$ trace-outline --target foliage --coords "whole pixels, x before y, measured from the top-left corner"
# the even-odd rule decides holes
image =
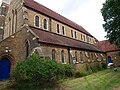
[[[77,78],[89,75],[90,74],[95,73],[99,71],[103,70],[107,68],[107,64],[104,62],[101,63],[99,62],[95,64],[91,63],[86,65],[87,70],[85,71],[77,71],[79,70],[75,71],[74,76]]]
[[[104,62],[100,63],[101,62],[96,63],[95,65],[91,64],[88,64],[87,67],[87,72],[92,73],[99,72],[97,71],[103,70],[107,68],[107,64]]]
[[[39,85],[44,85],[42,84],[46,85],[44,84],[49,83],[51,84],[51,83],[55,84],[58,80],[62,78],[71,77],[73,74],[73,70],[71,66],[66,64],[66,65],[61,64],[57,63],[56,62],[49,59],[45,59],[45,60],[40,59],[39,55],[38,54],[34,54],[25,60],[21,62],[17,63],[14,74],[15,81],[17,84],[21,83],[21,86],[23,82],[24,86],[26,82],[28,86],[28,82],[30,86],[32,84]]]
[[[89,75],[89,72],[83,71],[85,72],[76,71],[74,76],[77,78]]]
[[[102,8],[101,11],[103,17],[105,22],[105,24],[103,24],[103,26],[106,32],[107,32],[107,36],[106,36],[109,40],[110,42],[116,44],[119,48],[120,46],[120,0],[106,0],[106,2],[104,3]]]
[[[101,66],[102,64],[102,69],[106,69],[107,67],[107,63],[103,63],[102,61]]]
[[[71,65],[56,63],[56,62],[49,59],[50,58],[41,59],[39,55],[35,53],[36,54],[34,54],[25,60],[22,61],[17,63],[13,76],[15,79],[14,83],[13,88],[21,88],[17,90],[24,90],[24,87],[26,90],[26,86],[29,90],[31,90],[36,87],[42,88],[55,86],[58,81],[59,80],[74,76],[78,78],[79,77],[81,77],[86,76],[90,74],[90,70],[92,71],[91,73],[95,72],[102,69],[98,69],[101,67],[99,67],[91,65],[93,64],[89,65],[88,64],[89,68],[88,71],[81,72],[77,71],[75,71]]]

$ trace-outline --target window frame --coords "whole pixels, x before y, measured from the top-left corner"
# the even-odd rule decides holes
[[[25,42],[26,53],[26,57],[28,57],[30,54],[30,41],[27,39]]]
[[[61,53],[61,57],[62,63],[65,63],[65,56],[64,58],[65,54],[64,56],[64,50],[62,50]]]
[[[52,49],[52,60],[54,61],[56,58],[56,54],[55,49]]]
[[[76,63],[78,60],[78,55],[76,50],[75,52],[75,57]]]
[[[40,28],[40,19],[39,15],[35,15],[34,18],[34,26],[38,28]],[[36,21],[36,17],[38,17],[38,21],[37,22],[38,22],[38,26],[36,26]]]
[[[43,29],[48,30],[48,20],[45,18],[43,18]],[[45,24],[44,20],[46,20],[46,27],[45,29]]]

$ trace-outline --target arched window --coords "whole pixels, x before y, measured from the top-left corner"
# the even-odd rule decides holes
[[[0,15],[2,15],[2,7],[0,7]]]
[[[81,51],[80,54],[80,61],[83,61],[83,55]]]
[[[12,31],[12,27],[11,24],[12,26],[11,22],[11,18],[9,16],[9,25],[8,32],[9,30],[8,34],[9,32],[9,37],[12,33],[12,32],[11,29]]]
[[[26,40],[25,47],[26,45],[26,57],[30,56],[29,55],[29,52],[30,44],[29,40]]]
[[[59,28],[59,24],[57,24],[57,33],[60,33]]]
[[[17,10],[15,10],[15,31],[16,33],[17,25]]]
[[[98,59],[98,55],[99,54],[95,53],[95,58],[97,62]]]
[[[43,21],[43,25],[44,29],[47,29],[47,20],[45,18]]]
[[[64,26],[62,26],[62,33],[64,36],[65,33]]]
[[[71,30],[71,37],[73,37],[73,30]]]
[[[75,38],[77,38],[77,34],[76,31],[74,32]]]
[[[75,52],[75,60],[78,61],[77,58],[77,52]]]
[[[86,40],[85,35],[83,35],[84,42]]]
[[[62,49],[61,54],[61,58],[63,64],[64,62],[64,51]]]
[[[108,58],[108,63],[113,63],[112,59],[109,55]]]
[[[91,51],[91,60],[94,61],[94,55]]]
[[[83,40],[83,35],[81,33],[81,40]]]
[[[12,35],[14,32],[14,17],[15,15],[14,10],[12,10]]]
[[[53,48],[52,53],[52,60],[55,60],[55,50]]]
[[[38,27],[39,27],[39,17],[37,16],[35,16],[35,26]]]
[[[87,38],[87,42],[89,43],[89,36],[85,37]]]

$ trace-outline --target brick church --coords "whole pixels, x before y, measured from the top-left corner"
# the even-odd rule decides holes
[[[40,4],[33,0],[3,0],[0,9],[0,63],[1,67],[0,68],[0,80],[4,79],[7,79],[9,77],[17,62],[23,60],[31,55],[36,51],[39,53],[41,58],[49,58],[54,61],[54,60],[58,62],[58,63],[69,64],[74,64],[77,69],[81,70],[85,70],[87,65],[92,64],[90,65],[99,64],[107,61],[106,58],[106,52],[102,50],[96,46],[97,39],[88,32],[81,26],[75,23],[70,20],[59,14]],[[9,76],[6,78],[5,75]]]

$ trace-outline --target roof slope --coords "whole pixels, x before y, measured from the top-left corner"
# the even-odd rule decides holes
[[[108,51],[113,51],[120,50],[116,45],[112,44],[107,40],[103,40],[105,41],[100,41],[96,43],[96,45],[99,49],[107,52]]]
[[[86,31],[83,27],[75,23],[70,20],[69,20],[61,15],[55,12],[50,9],[49,9],[46,7],[38,3],[33,0],[24,0],[24,5],[29,8],[39,12],[48,16],[54,19],[67,25],[73,28],[86,34],[93,37],[90,33]]]
[[[34,27],[30,27],[30,28],[39,38],[39,42],[50,44],[64,46],[74,48],[76,48],[84,50],[89,50],[91,51],[104,52],[100,50],[95,46],[90,44],[88,44],[84,42],[83,42],[70,38],[55,34],[45,31],[38,29]]]

